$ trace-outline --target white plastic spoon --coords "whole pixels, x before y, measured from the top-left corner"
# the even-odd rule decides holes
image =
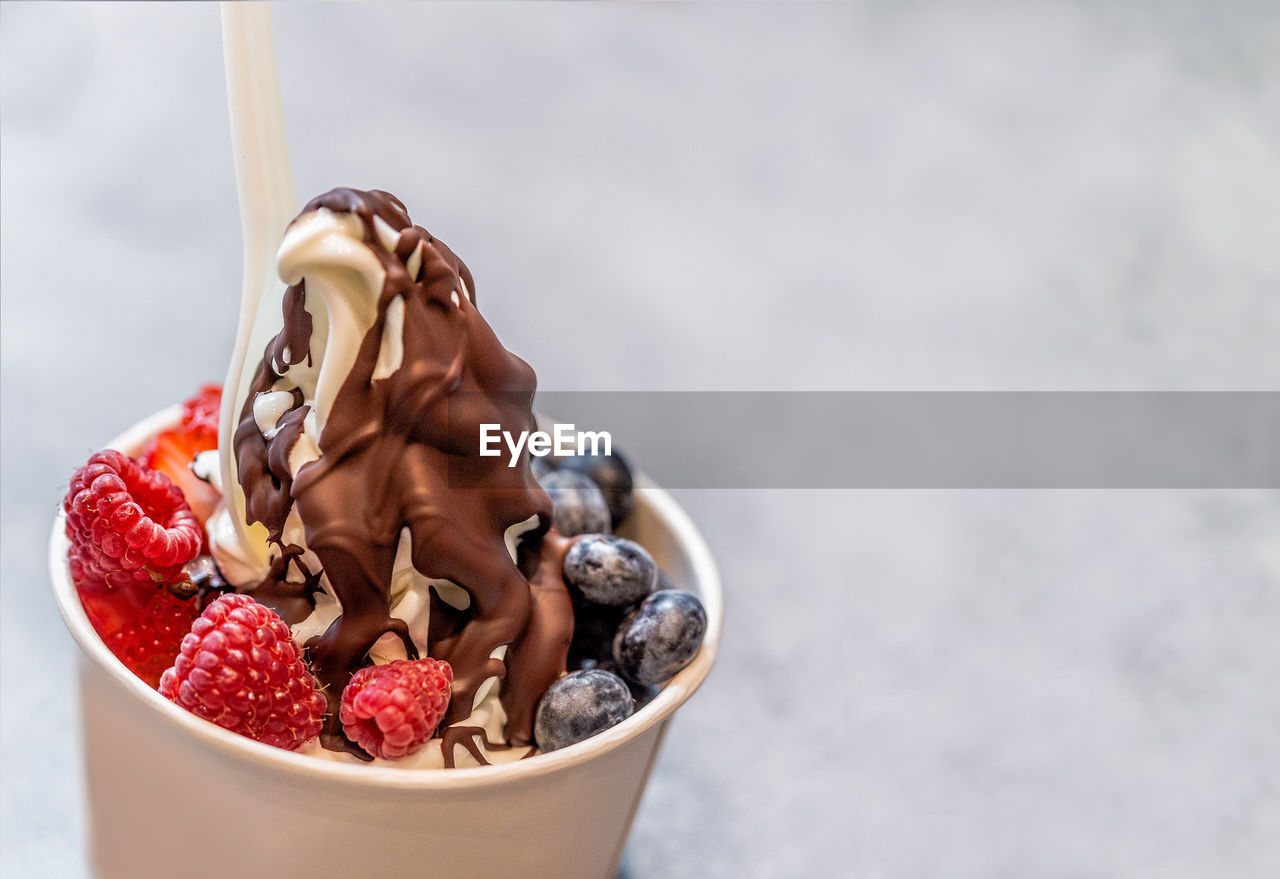
[[[281,102],[269,2],[222,2],[221,7],[225,70],[243,239],[243,268],[241,307],[235,346],[224,388],[220,414],[219,441],[222,485],[238,538],[248,558],[265,559],[265,530],[254,540],[244,520],[244,496],[239,484],[232,442],[241,407],[253,377],[253,368],[268,340],[280,330],[281,284],[275,270],[275,253],[285,229],[298,212]]]

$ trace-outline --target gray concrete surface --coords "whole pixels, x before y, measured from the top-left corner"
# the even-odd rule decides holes
[[[1275,389],[1280,386],[1280,10],[1269,4],[906,3],[836,5],[285,5],[275,17],[299,194],[341,185],[388,187],[473,266],[483,308],[501,337],[554,389]],[[1246,879],[1280,875],[1280,500],[1274,492],[784,492],[681,492],[722,563],[730,610],[721,666],[677,722],[633,834],[624,872],[633,879],[790,876]],[[4,4],[0,11],[3,555],[0,870],[7,878],[85,876],[72,648],[47,592],[43,553],[51,514],[71,469],[122,427],[222,375],[232,339],[239,282],[239,239],[215,6]]]

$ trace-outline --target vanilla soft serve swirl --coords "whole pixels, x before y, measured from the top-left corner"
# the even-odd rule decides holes
[[[312,201],[289,227],[277,257],[280,277],[286,283],[281,320],[236,410],[242,413],[232,449],[245,499],[245,519],[261,527],[264,538],[246,552],[227,522],[211,524],[215,556],[227,577],[282,613],[308,651],[333,706],[351,672],[368,661],[429,654],[454,666],[455,686],[444,738],[474,729],[477,737],[520,748],[531,743],[532,711],[546,686],[563,672],[573,613],[557,564],[565,545],[550,534],[550,501],[528,471],[527,456],[516,469],[478,456],[478,419],[518,430],[532,427],[533,370],[502,347],[475,307],[471,274],[447,247],[410,222],[401,204],[387,193],[335,190]],[[329,748],[349,747],[332,721],[324,741]]]

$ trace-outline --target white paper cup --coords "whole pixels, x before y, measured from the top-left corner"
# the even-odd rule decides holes
[[[612,876],[672,714],[697,689],[714,663],[722,626],[722,597],[717,569],[695,526],[668,494],[647,484],[637,497],[627,532],[644,545],[676,584],[699,595],[708,613],[708,630],[700,653],[655,699],[622,724],[577,745],[510,764],[455,770],[400,770],[323,761],[273,748],[224,730],[168,702],[129,671],[112,655],[89,624],[68,574],[63,516],[55,520],[50,546],[51,580],[62,615],[80,650],[81,703],[87,772],[91,861],[100,879],[246,879],[286,877],[361,879],[444,877],[451,879],[605,879]],[[177,420],[176,407],[141,422],[108,445],[134,455],[148,436]]]

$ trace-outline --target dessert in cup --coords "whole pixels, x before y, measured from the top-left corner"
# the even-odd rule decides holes
[[[257,312],[265,350],[233,369],[224,388],[205,386],[179,410],[149,421],[92,457],[72,476],[53,538],[53,577],[64,615],[82,648],[95,858],[103,875],[159,875],[178,866],[164,845],[129,853],[118,816],[101,816],[127,774],[166,839],[196,839],[198,802],[220,804],[219,820],[252,835],[266,815],[310,841],[286,863],[333,876],[350,860],[336,842],[358,826],[393,872],[428,857],[424,875],[605,875],[616,861],[669,715],[699,685],[714,658],[720,627],[720,595],[714,567],[697,533],[667,495],[638,481],[619,452],[564,459],[481,455],[483,427],[514,433],[535,430],[533,369],[502,346],[476,305],[476,284],[467,266],[386,192],[334,189],[310,201],[286,230],[277,252],[278,309]],[[258,840],[244,876],[286,862],[285,846]],[[546,808],[598,830],[590,845],[550,820]],[[397,835],[407,815],[429,822],[411,845]],[[486,850],[484,839],[520,842],[505,854]],[[485,832],[451,833],[437,826],[460,821]]]

